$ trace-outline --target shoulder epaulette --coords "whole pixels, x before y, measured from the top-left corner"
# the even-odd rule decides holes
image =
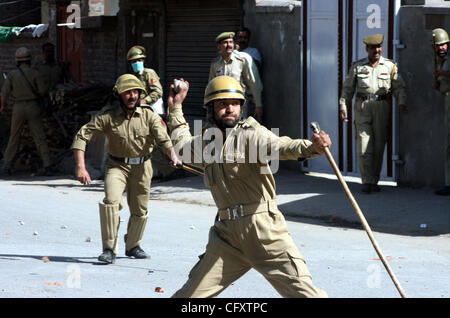
[[[246,120],[242,121],[242,127],[245,128],[253,128],[255,129],[260,127],[261,126],[259,122],[255,119],[253,117],[249,116]]]
[[[245,58],[234,53],[233,52],[234,57],[237,57],[235,58],[243,62],[245,61]]]

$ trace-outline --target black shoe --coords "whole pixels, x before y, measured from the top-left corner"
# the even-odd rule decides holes
[[[376,184],[371,184],[371,191],[376,192],[380,192],[381,190],[381,188]]]
[[[370,194],[371,192],[371,185],[369,184],[363,184],[362,187],[362,192],[365,193]]]
[[[112,251],[112,250],[107,249],[103,251],[103,252],[98,258],[99,261],[104,262],[110,264],[116,263],[115,262],[116,256]]]
[[[143,259],[151,257],[145,253],[138,245],[130,250],[125,252],[125,255],[129,257],[133,257],[139,259]]]
[[[441,189],[436,191],[435,194],[440,195],[444,195],[442,196],[449,195],[450,195],[450,186],[445,186],[445,187]]]

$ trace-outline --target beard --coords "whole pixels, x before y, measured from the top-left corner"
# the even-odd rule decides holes
[[[225,115],[219,118],[215,114],[214,119],[215,123],[220,130],[224,131],[228,128],[234,128],[237,124],[239,122],[240,118],[239,116],[233,116],[233,119],[229,118],[225,118]]]

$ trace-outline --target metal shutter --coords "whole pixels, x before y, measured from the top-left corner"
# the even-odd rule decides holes
[[[216,36],[222,32],[229,31],[234,31],[240,26],[241,18],[241,4],[239,0],[218,1],[196,0],[168,0],[167,5],[166,76],[166,92],[173,78],[183,78],[190,82],[190,90],[183,106],[184,113],[188,115],[204,115],[203,102],[204,90],[208,81],[210,63],[217,55],[217,47],[215,41]]]

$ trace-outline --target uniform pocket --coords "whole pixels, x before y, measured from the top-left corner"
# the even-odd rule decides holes
[[[249,177],[253,165],[236,163],[223,163],[223,168],[225,175],[226,175],[231,179],[244,179],[248,177]]]
[[[296,277],[307,276],[311,277],[311,275],[306,265],[306,263],[303,257],[299,251],[295,248],[292,248],[286,252],[287,255],[289,259],[289,263],[290,263],[287,267],[287,271],[289,275],[296,276]]]
[[[369,74],[363,73],[358,73],[357,76],[357,86],[360,88],[369,88],[370,86],[370,81]]]
[[[281,213],[266,212],[254,214],[253,217],[256,243],[253,249],[253,253],[260,249],[264,256],[274,257],[278,255],[289,246],[291,239],[283,216]]]
[[[134,138],[136,142],[140,147],[144,146],[149,136],[149,130],[144,128],[136,128],[134,131]]]
[[[390,78],[389,74],[379,74],[378,77],[378,84],[379,88],[385,88],[386,90],[390,88]]]

